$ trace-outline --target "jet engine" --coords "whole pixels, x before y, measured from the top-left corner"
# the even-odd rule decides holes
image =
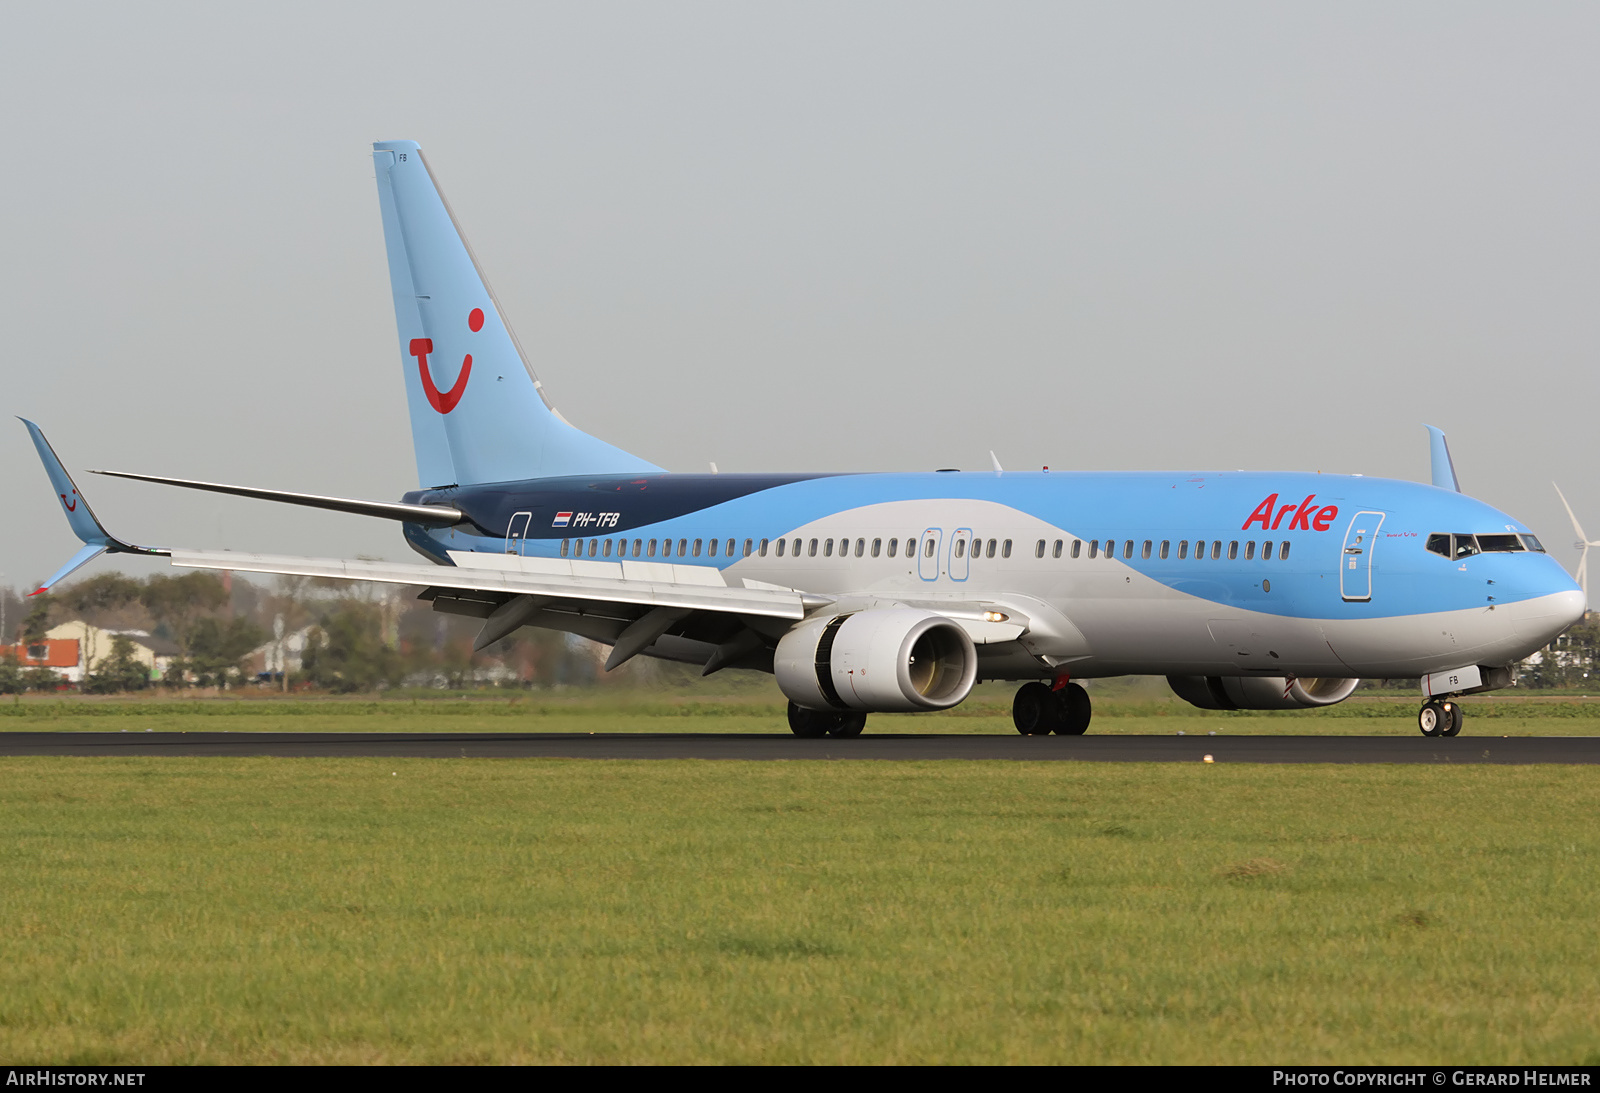
[[[1354,691],[1360,680],[1351,678],[1242,677],[1167,676],[1167,683],[1177,695],[1198,708],[1214,710],[1253,710],[1290,709],[1327,706],[1341,702]]]
[[[935,613],[908,607],[887,607],[812,618],[797,625],[780,640],[775,651],[775,675],[781,691],[797,705],[811,709],[881,712],[915,712],[950,708],[966,698],[976,680],[977,656],[971,637],[956,622]]]

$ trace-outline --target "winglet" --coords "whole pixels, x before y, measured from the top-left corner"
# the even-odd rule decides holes
[[[1424,425],[1430,434],[1431,480],[1434,486],[1461,493],[1459,484],[1444,432],[1436,426]]]
[[[141,547],[123,542],[107,532],[76,487],[70,475],[38,426],[30,420],[19,418],[27,428],[72,530],[84,545],[65,565],[29,595],[37,595],[47,590],[104,552],[155,555],[168,554],[165,550]]]

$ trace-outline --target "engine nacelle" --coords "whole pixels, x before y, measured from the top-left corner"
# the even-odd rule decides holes
[[[935,613],[907,607],[887,607],[837,615],[825,615],[800,623],[778,642],[774,664],[777,683],[786,696],[800,706],[820,710],[852,710],[878,712],[912,712],[947,709],[966,698],[976,680],[976,652],[970,636],[956,622]]]
[[[1361,680],[1350,678],[1240,677],[1167,676],[1167,683],[1179,697],[1200,708],[1214,710],[1261,710],[1306,708],[1332,705],[1344,700],[1354,691]]]

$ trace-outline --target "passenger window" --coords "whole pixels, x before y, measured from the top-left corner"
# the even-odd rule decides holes
[[[1131,559],[1134,549],[1134,541],[1129,540],[1124,542],[1123,553],[1123,559]]]
[[[718,552],[718,540],[714,539],[710,539],[708,546],[708,556],[715,557]]]
[[[1002,558],[1010,558],[1012,551],[1012,540],[1007,539],[1003,541],[1002,550]]]
[[[656,556],[657,548],[657,540],[652,539],[647,542],[646,551],[646,556],[652,558]]]
[[[1219,560],[1221,556],[1222,541],[1212,541],[1211,554],[1212,560]]]
[[[747,557],[752,556],[754,544],[751,539],[745,539],[743,546],[742,557]]]
[[[735,540],[730,538],[726,541],[725,548],[725,556],[730,557],[734,556],[736,548]],[[749,554],[749,549],[747,544],[745,553]]]
[[[608,558],[612,555],[612,540],[605,540],[603,543],[602,552],[602,556]]]
[[[818,549],[818,540],[814,538],[809,541],[808,556],[815,557]]]
[[[855,557],[862,557],[865,552],[865,542],[864,538],[858,538],[856,542],[855,553]]]
[[[823,556],[826,557],[831,557],[833,552],[833,539],[829,538],[824,541]]]
[[[759,556],[764,558],[768,556],[769,543],[768,539],[764,538],[760,540],[758,549],[759,551]]]
[[[677,556],[681,558],[687,556],[688,539],[684,538],[679,538],[677,546]]]
[[[1170,541],[1162,541],[1159,551],[1159,559],[1168,561],[1170,552]]]
[[[1239,543],[1236,541],[1231,541],[1228,550],[1228,560],[1237,560],[1239,551]]]
[[[559,549],[559,556],[565,558],[569,556],[570,546],[570,542],[567,540],[562,540]]]
[[[1142,559],[1149,559],[1152,554],[1152,541],[1147,540],[1142,543],[1141,555]]]
[[[1098,555],[1098,540],[1089,540],[1089,546],[1088,557],[1091,559],[1095,559]]]
[[[965,540],[957,538],[954,549],[954,555],[957,559],[964,557],[965,549]]]
[[[1265,541],[1262,546],[1262,560],[1271,560],[1273,549],[1273,541]]]
[[[1081,540],[1075,539],[1073,542],[1071,550],[1071,557],[1075,559],[1080,557]]]
[[[590,539],[588,547],[588,556],[592,558],[597,556],[598,550],[598,540]]]
[[[936,544],[936,539],[930,535],[925,541],[924,556],[931,559],[934,555]]]
[[[1245,560],[1254,560],[1256,545],[1255,541],[1247,541],[1245,549]]]
[[[880,556],[882,545],[882,538],[875,538],[872,543],[871,552],[871,556],[875,558]]]
[[[801,553],[801,547],[802,541],[798,538],[792,541],[791,550],[792,556],[799,557]]]
[[[1036,542],[1036,558],[1043,558],[1045,553],[1046,545],[1046,540],[1041,539]]]
[[[893,558],[897,556],[898,538],[890,538],[888,545],[888,557]]]
[[[1188,549],[1189,545],[1187,540],[1183,540],[1178,542],[1178,558],[1181,560],[1186,560],[1188,556]]]
[[[995,557],[996,552],[997,542],[995,539],[989,539],[987,543],[986,557],[991,558]]]
[[[776,557],[784,557],[787,540],[781,539],[776,542]]]
[[[1053,546],[1053,558],[1058,559],[1062,557],[1064,545],[1064,540],[1055,540]]]
[[[1286,560],[1289,558],[1290,550],[1290,541],[1284,541],[1281,543],[1279,555],[1280,560]]]
[[[692,554],[695,557],[700,557],[702,550],[702,540],[697,538],[693,543]]]

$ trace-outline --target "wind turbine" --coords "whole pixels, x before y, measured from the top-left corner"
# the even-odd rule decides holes
[[[1576,579],[1587,597],[1587,556],[1589,548],[1593,546],[1600,546],[1600,540],[1589,541],[1566,499],[1557,486],[1553,483],[1579,540],[1573,546],[1580,551],[1580,559],[1576,572]]]

